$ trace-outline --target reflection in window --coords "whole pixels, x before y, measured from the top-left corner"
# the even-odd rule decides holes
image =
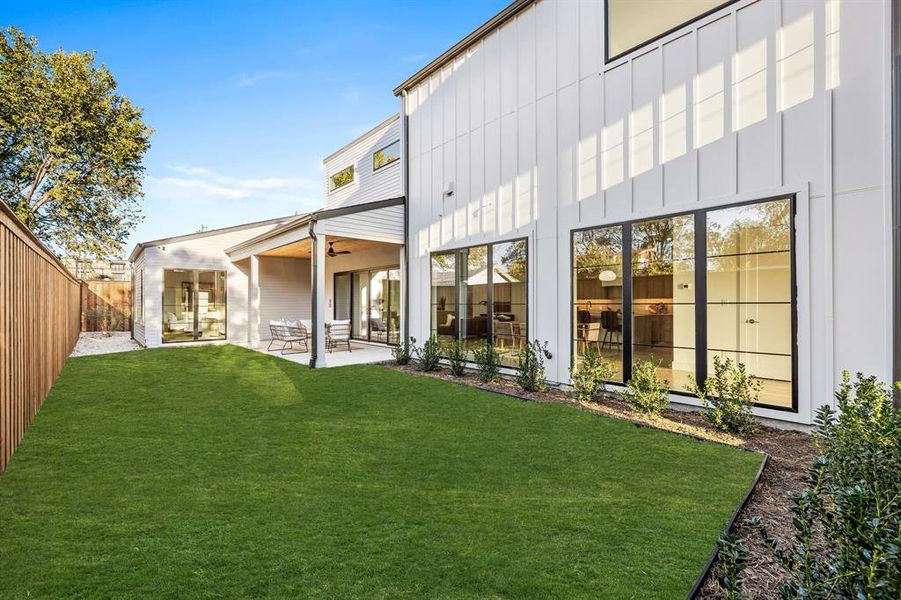
[[[615,382],[629,379],[632,365],[644,360],[654,360],[660,378],[669,380],[672,390],[687,392],[690,374],[702,379],[713,370],[713,355],[725,356],[742,363],[763,385],[760,404],[785,409],[793,407],[793,313],[791,229],[792,200],[788,198],[763,202],[573,232],[573,362],[576,369],[589,346],[616,365]],[[695,246],[706,244],[707,256],[695,257]],[[706,324],[706,336],[697,329],[698,320]],[[700,297],[695,281],[705,281]]]
[[[827,89],[833,89],[839,86],[840,82],[840,0],[826,0],[826,85]]]
[[[733,115],[733,131],[738,131],[750,125],[766,119],[767,113],[767,41],[765,37],[752,45],[737,52],[733,58],[733,91],[732,95]]]
[[[493,244],[492,249],[492,261],[493,267],[491,272],[492,298],[492,329],[494,343],[500,353],[502,364],[506,366],[517,366],[519,353],[528,341],[527,282],[527,245],[525,239],[512,242]]]
[[[398,140],[383,148],[373,153],[373,170],[376,171],[397,161],[400,159],[400,141]]]
[[[354,178],[354,167],[352,165],[330,176],[329,177],[329,191],[332,192],[353,182]]]
[[[630,113],[629,125],[630,129],[630,161],[629,165],[630,177],[634,177],[653,168],[653,113],[652,104],[648,103]]]
[[[623,145],[624,141],[623,120],[621,119],[616,122],[604,128],[602,134],[602,186],[605,190],[623,181],[624,175],[624,150]]]
[[[669,161],[685,154],[687,133],[686,120],[686,86],[682,84],[665,93],[661,96],[660,109],[660,163],[664,164]]]
[[[782,407],[792,407],[791,202],[786,199],[708,212],[707,245],[707,278],[708,300],[707,317],[709,370],[715,355],[730,357],[746,365],[750,373],[763,383],[761,402]]]
[[[694,244],[694,217],[690,215],[635,223],[632,228],[632,365],[648,360],[656,362],[659,378],[668,380],[672,389],[686,391],[689,383],[688,376],[694,374],[695,367]]]
[[[778,88],[777,101],[778,110],[785,110],[812,98],[814,90],[814,32],[812,11],[802,17],[782,27],[777,37],[777,84]]]
[[[694,83],[694,145],[696,149],[704,146],[721,138],[724,133],[724,63],[720,63],[695,76]]]
[[[573,256],[574,262],[573,289],[574,307],[573,322],[575,326],[573,346],[576,368],[589,347],[594,348],[596,352],[615,366],[615,381],[623,382],[623,230],[622,225],[576,232],[573,237]]]
[[[431,328],[442,346],[447,347],[459,338],[470,351],[477,345],[491,339],[501,356],[502,365],[514,367],[518,364],[519,354],[528,340],[528,294],[527,243],[524,239],[485,246],[477,246],[432,255],[431,266],[432,291],[431,296]]]
[[[723,0],[668,0],[664,2],[657,0],[607,0],[607,29],[608,59],[618,56],[647,43],[671,30],[694,21],[710,11],[730,3]]]
[[[457,326],[456,265],[457,253],[450,252],[431,255],[431,330],[433,335],[437,336],[439,342],[451,341],[457,337]]]
[[[182,269],[165,269],[164,274],[162,337],[164,343],[185,341],[226,339],[226,275],[224,271],[201,271]]]

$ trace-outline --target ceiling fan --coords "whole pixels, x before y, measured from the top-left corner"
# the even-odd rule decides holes
[[[329,242],[329,247],[327,251],[327,256],[332,257],[339,255],[346,254],[350,254],[351,251],[344,250],[340,251],[336,251],[333,247],[334,242]]]

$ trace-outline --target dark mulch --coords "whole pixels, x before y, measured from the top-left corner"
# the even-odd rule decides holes
[[[658,417],[633,413],[623,400],[612,394],[598,402],[582,403],[563,390],[552,388],[540,393],[522,392],[514,382],[506,379],[491,383],[482,383],[473,373],[454,378],[445,368],[425,374],[412,365],[400,366],[388,365],[393,369],[416,375],[434,377],[531,401],[564,403],[578,409],[632,421],[639,425],[653,427],[693,437],[742,447],[748,450],[766,453],[770,458],[748,502],[735,521],[734,533],[744,540],[750,551],[743,589],[743,597],[748,600],[774,598],[782,581],[780,568],[757,534],[744,525],[744,521],[753,516],[760,516],[771,534],[780,539],[789,539],[793,532],[788,511],[788,494],[802,490],[804,474],[816,455],[816,449],[810,434],[763,426],[754,434],[731,435],[712,428],[697,410],[667,410]],[[701,589],[698,598],[709,599],[722,597],[722,591],[712,575]]]

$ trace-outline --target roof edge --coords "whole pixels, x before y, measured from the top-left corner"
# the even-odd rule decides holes
[[[382,129],[387,127],[400,118],[400,112],[393,114],[384,120],[345,144],[341,147],[322,159],[323,163],[330,160],[348,149],[362,139]]]
[[[501,25],[514,17],[520,12],[538,0],[514,0],[511,3],[486,22],[465,37],[406,80],[393,90],[394,95],[396,96],[416,85],[459,55],[469,47],[486,36]]]
[[[149,247],[156,247],[170,243],[174,243],[236,231],[271,224],[277,224],[298,218],[297,216],[289,216],[281,217],[220,228],[207,230],[190,234],[186,234],[136,243],[135,247],[129,257],[128,261],[133,262],[135,258],[140,252]]]

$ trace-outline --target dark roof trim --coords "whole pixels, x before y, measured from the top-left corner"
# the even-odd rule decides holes
[[[352,214],[370,211],[405,204],[405,197],[404,196],[373,202],[366,203],[344,207],[340,207],[332,209],[323,209],[312,214],[312,220],[317,221]]]
[[[225,253],[229,255],[240,250],[244,250],[266,240],[296,228],[311,224],[317,221],[346,215],[360,213],[383,208],[405,204],[405,197],[398,197],[379,201],[331,209],[324,209],[298,217],[280,226],[226,249]]]
[[[287,216],[266,220],[242,224],[223,228],[213,229],[187,234],[137,243],[129,258],[129,262],[133,262],[136,256],[145,248],[166,245],[164,244],[186,241],[209,236],[227,233],[270,224],[279,224],[297,217]]]
[[[364,138],[390,126],[394,121],[399,119],[399,113],[395,113],[386,119],[346,144],[323,159],[323,163],[327,162],[343,152],[347,150]]]
[[[504,23],[535,2],[537,0],[515,0],[485,23],[479,27],[394,89],[393,93],[396,96],[418,84],[427,78],[435,71],[439,69],[455,58],[473,44],[489,34]]]

